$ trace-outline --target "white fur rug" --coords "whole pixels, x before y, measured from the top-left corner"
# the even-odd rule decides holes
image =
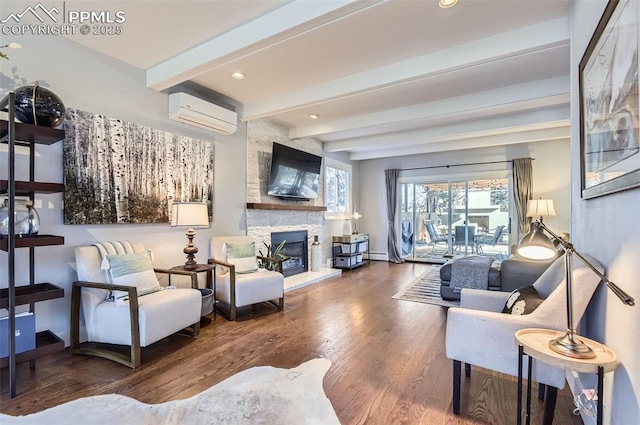
[[[325,396],[322,381],[332,362],[326,359],[313,359],[293,369],[280,369],[268,366],[252,368],[241,372],[191,398],[156,404],[145,404],[129,397],[113,394],[82,398],[34,414],[17,417],[0,414],[0,421],[3,425],[52,424],[92,424],[101,425],[121,424],[152,425],[163,424],[192,425],[209,424],[258,425],[294,424],[325,425],[340,424],[329,399]]]

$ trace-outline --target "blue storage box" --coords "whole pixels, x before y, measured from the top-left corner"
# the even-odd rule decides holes
[[[35,317],[34,313],[30,312],[26,312],[15,315],[15,330],[16,354],[35,349],[36,346]],[[0,318],[0,358],[8,357],[9,353],[9,334],[8,330],[9,326],[9,320],[7,316]]]

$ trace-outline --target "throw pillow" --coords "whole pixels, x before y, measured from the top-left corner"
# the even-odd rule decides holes
[[[538,293],[533,286],[524,286],[514,290],[508,298],[504,308],[501,312],[514,315],[521,315],[528,314],[534,311],[544,300]]]
[[[227,259],[227,261],[235,266],[235,272],[238,274],[250,273],[255,272],[258,270],[255,248],[255,243],[253,242],[247,244],[225,243],[225,248]]]
[[[144,295],[158,291],[162,289],[155,274],[149,251],[143,252],[127,254],[108,255],[106,258],[109,264],[109,268],[111,276],[111,283],[117,285],[136,286],[138,296]],[[127,296],[127,292],[123,291],[112,291],[113,298],[117,300]]]

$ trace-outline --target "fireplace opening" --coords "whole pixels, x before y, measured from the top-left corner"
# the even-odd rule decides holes
[[[308,232],[305,230],[301,231],[271,232],[271,243],[274,248],[278,246],[283,240],[285,243],[280,253],[290,258],[283,262],[283,275],[286,277],[301,273],[308,271]]]

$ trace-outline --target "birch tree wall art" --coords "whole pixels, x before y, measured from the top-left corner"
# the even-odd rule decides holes
[[[70,109],[65,120],[64,167],[65,190],[64,197],[64,224],[158,223],[169,223],[172,202],[207,202],[211,219],[212,212],[214,165],[214,148],[212,143],[175,134],[88,112]]]

